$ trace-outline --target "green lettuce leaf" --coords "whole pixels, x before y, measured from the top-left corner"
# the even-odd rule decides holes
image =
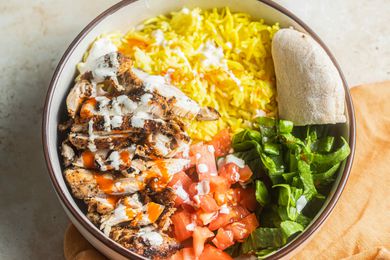
[[[268,192],[268,190],[266,186],[263,181],[257,180],[255,182],[255,193],[256,199],[259,203],[260,205],[264,207],[265,206],[270,202],[270,196]]]

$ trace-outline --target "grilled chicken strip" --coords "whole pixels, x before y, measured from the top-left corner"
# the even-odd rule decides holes
[[[64,171],[65,178],[72,191],[72,193],[76,198],[81,199],[85,199],[107,195],[125,195],[134,193],[140,190],[144,189],[145,185],[144,181],[145,175],[136,175],[132,177],[122,178],[114,177],[114,175],[109,173],[101,174],[95,172],[91,170],[79,168],[69,168]]]
[[[95,150],[108,149],[119,149],[131,146],[132,144],[142,142],[146,137],[141,133],[132,133],[116,134],[112,133],[114,134],[108,135],[94,136],[93,143]],[[79,133],[70,133],[68,137],[71,144],[79,150],[83,150],[87,149],[94,150],[90,148],[91,139],[89,134]]]
[[[88,150],[85,150],[72,162],[73,166],[82,168],[93,169],[101,171],[108,171],[117,170],[123,171],[128,169],[132,167],[138,172],[144,170],[144,167],[141,167],[143,162],[140,160],[132,160],[135,154],[136,148],[135,146],[131,146],[117,151],[101,150],[96,151],[98,152],[92,152]]]
[[[89,81],[78,81],[71,91],[67,100],[68,110],[71,117],[74,118],[80,107],[80,102],[96,93],[96,88],[98,84],[103,84],[107,90],[111,89],[114,95],[126,94],[130,96],[137,96],[137,93],[144,93],[140,101],[137,105],[142,107],[152,99],[150,108],[145,107],[138,110],[146,113],[152,111],[145,111],[145,108],[152,109],[154,113],[158,113],[161,116],[166,114],[167,108],[163,105],[169,104],[168,108],[171,113],[181,118],[195,119],[200,120],[217,120],[220,116],[216,110],[208,108],[202,108],[194,101],[188,97],[181,91],[166,81],[164,77],[151,75],[132,67],[132,63],[130,59],[117,52],[111,52],[86,64],[82,70],[88,75],[81,76],[80,79],[86,78],[90,78],[91,84],[87,84]],[[135,110],[134,101],[126,103],[132,105]],[[161,97],[165,97],[165,102],[162,102]]]
[[[148,226],[140,229],[136,229],[120,227],[114,227],[111,232],[110,237],[125,247],[136,253],[152,259],[165,259],[173,255],[176,251],[180,249],[180,243],[175,239],[168,236],[152,226]]]
[[[194,119],[201,120],[215,120],[219,119],[220,115],[215,109],[211,109],[207,107],[202,108],[193,100],[188,97],[180,90],[174,86],[167,82],[165,78],[161,76],[150,75],[142,71],[137,69],[133,69],[133,73],[143,82],[143,89],[150,93],[157,93],[171,101],[170,102],[172,106],[172,113],[181,118]]]
[[[181,171],[188,165],[190,161],[186,159],[161,159],[154,161],[150,161],[146,163],[147,169],[139,174],[128,177],[117,177],[116,175],[109,173],[97,173],[91,170],[80,168],[69,168],[65,170],[64,174],[73,194],[76,198],[83,199],[94,197],[105,194],[114,195],[124,195],[131,194],[144,189],[147,181],[153,178],[158,178],[159,180],[155,185],[156,191],[163,185],[168,183],[172,178],[174,174]]]
[[[142,203],[140,196],[137,192],[131,195],[121,198],[119,202],[116,205],[115,209],[111,213],[102,216],[100,229],[104,230],[104,233],[109,236],[112,227],[122,223],[126,223],[132,227],[140,227],[152,224],[156,222],[166,206],[150,201],[151,202]]]
[[[93,91],[93,87],[91,83],[89,81],[85,80],[79,80],[71,90],[68,95],[66,101],[68,112],[71,118],[75,118],[75,117],[79,110],[84,100],[85,100],[91,96]]]

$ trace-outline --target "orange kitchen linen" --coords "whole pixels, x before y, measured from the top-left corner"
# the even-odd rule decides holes
[[[351,90],[356,113],[357,129],[357,142],[354,163],[350,177],[339,201],[334,210],[322,228],[303,249],[293,257],[298,260],[305,259],[348,259],[352,260],[363,259],[390,259],[390,80],[388,82],[359,86]],[[64,241],[64,253],[67,260],[75,259],[80,260],[105,259],[100,253],[93,249],[71,224],[66,233]]]

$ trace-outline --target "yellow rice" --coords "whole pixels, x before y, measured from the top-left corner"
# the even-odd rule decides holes
[[[231,13],[229,8],[206,10],[196,8],[192,10],[185,9],[166,15],[151,18],[119,38],[118,34],[111,34],[111,38],[118,46],[120,51],[134,59],[135,66],[151,74],[160,75],[170,74],[173,84],[202,106],[211,106],[218,110],[221,115],[221,120],[204,122],[191,121],[188,130],[190,137],[197,140],[208,140],[220,130],[229,127],[235,132],[245,127],[250,127],[253,119],[258,113],[273,116],[276,111],[274,70],[271,55],[271,39],[279,28],[279,24],[271,25],[265,24],[263,20],[254,20],[250,15],[243,13]],[[198,51],[207,41],[211,41],[218,47],[222,48],[227,67],[223,68],[216,66],[207,67],[202,64],[202,54]],[[155,35],[156,30],[162,30],[164,38],[164,44],[157,44]]]

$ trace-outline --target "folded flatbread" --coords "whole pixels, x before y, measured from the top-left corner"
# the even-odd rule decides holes
[[[329,57],[317,42],[308,35],[292,29],[280,29],[274,36],[272,44],[272,54],[274,62],[277,84],[277,95],[279,115],[280,118],[292,121],[297,125],[326,124],[332,124],[345,122],[346,118],[344,114],[344,102],[345,94],[341,78],[336,68]]]

